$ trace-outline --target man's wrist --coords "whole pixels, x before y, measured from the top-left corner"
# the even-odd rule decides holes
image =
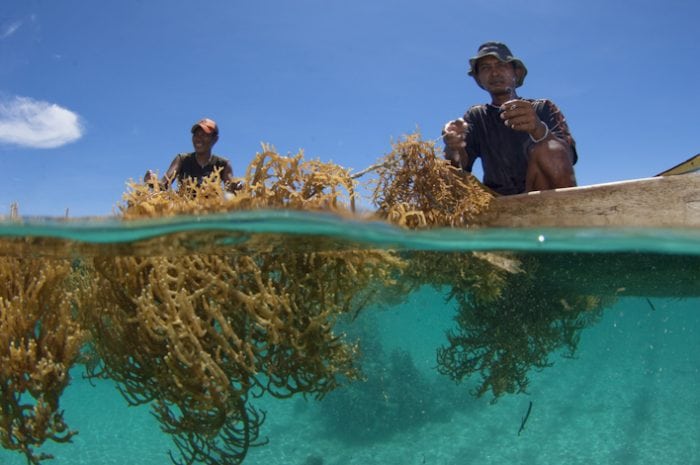
[[[543,127],[543,135],[540,137],[535,137],[537,136],[537,132],[536,131],[534,135],[533,134],[529,134],[529,136],[533,143],[538,143],[543,141],[549,136],[550,132],[548,125],[542,121],[539,122],[541,123],[539,127]]]

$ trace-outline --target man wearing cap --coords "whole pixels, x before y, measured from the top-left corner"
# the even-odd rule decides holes
[[[575,144],[562,113],[551,101],[544,99],[523,99],[516,94],[516,88],[523,84],[527,71],[522,61],[514,57],[506,45],[498,42],[488,42],[481,45],[476,56],[470,59],[470,74],[478,85],[490,94],[492,103],[472,106],[463,117],[449,122],[443,128],[446,158],[456,166],[470,172],[476,159],[481,158],[484,175],[484,184],[499,194],[509,195],[538,190],[576,186],[573,165],[577,160]]]
[[[219,170],[221,178],[224,182],[227,189],[233,191],[239,186],[233,179],[233,171],[229,161],[224,158],[212,154],[212,147],[217,142],[219,134],[218,126],[212,119],[204,118],[193,125],[191,129],[194,152],[177,154],[160,182],[161,188],[167,189],[177,177],[179,185],[187,178],[193,178],[200,184],[203,178],[212,174],[215,170]],[[155,173],[148,169],[144,177],[144,181],[149,184],[154,184],[157,180]]]

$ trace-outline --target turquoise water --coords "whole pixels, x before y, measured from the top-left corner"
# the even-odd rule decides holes
[[[178,233],[195,234],[214,231],[222,234],[213,245],[217,247],[247,239],[250,234],[285,234],[297,236],[322,236],[373,247],[416,250],[453,251],[498,250],[535,252],[602,252],[671,253],[689,255],[700,255],[700,232],[696,229],[622,229],[618,228],[562,229],[546,228],[534,229],[485,228],[472,230],[440,229],[424,231],[405,231],[380,222],[353,220],[320,213],[306,213],[287,211],[251,211],[194,217],[181,217],[125,222],[113,219],[75,220],[66,221],[49,218],[34,218],[13,222],[0,222],[0,237],[50,237],[99,244],[126,244]]]
[[[558,348],[547,355],[548,367],[528,369],[529,385],[525,393],[502,395],[496,402],[489,393],[479,398],[472,394],[479,383],[478,375],[457,383],[437,371],[437,351],[447,343],[446,332],[456,330],[457,303],[447,298],[445,289],[423,286],[396,306],[365,309],[342,329],[360,340],[364,349],[362,363],[366,379],[332,392],[320,401],[312,399],[253,399],[252,404],[268,413],[260,433],[269,443],[251,450],[244,463],[265,465],[416,464],[700,464],[700,230],[614,230],[596,229],[498,230],[407,232],[383,224],[344,220],[327,215],[280,212],[259,212],[199,218],[185,218],[123,224],[113,220],[68,222],[37,219],[0,225],[0,235],[21,245],[29,242],[35,255],[56,255],[55,244],[36,244],[37,237],[74,240],[71,254],[158,254],[164,236],[182,246],[173,252],[227,250],[264,234],[299,238],[308,252],[320,238],[333,238],[334,247],[399,249],[408,254],[418,250],[440,253],[480,251],[515,252],[515,257],[538,260],[540,269],[547,269],[545,290],[613,293],[616,298],[582,331],[574,357]],[[78,366],[61,401],[67,423],[79,432],[70,444],[47,444],[42,450],[56,455],[51,464],[167,464],[174,445],[145,406],[129,408],[110,380],[87,382]],[[1,465],[26,464],[21,455],[0,450]]]

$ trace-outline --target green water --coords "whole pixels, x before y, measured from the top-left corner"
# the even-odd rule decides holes
[[[406,232],[383,224],[346,220],[326,215],[279,212],[251,212],[200,218],[183,218],[123,224],[114,220],[66,222],[40,219],[0,223],[0,236],[11,243],[3,253],[55,256],[66,253],[60,242],[70,240],[70,256],[158,255],[168,243],[167,253],[236,253],[237,247],[259,237],[282,237],[303,253],[330,246],[336,248],[377,248],[399,250],[408,255],[420,250],[437,253],[506,252],[524,263],[535,262],[539,273],[535,291],[546,295],[602,295],[614,297],[595,320],[581,330],[574,356],[558,346],[547,355],[547,367],[528,367],[526,392],[502,395],[495,403],[492,395],[473,396],[481,381],[477,375],[456,382],[438,372],[437,351],[447,344],[447,332],[456,330],[457,302],[447,297],[447,289],[425,285],[396,306],[367,308],[341,329],[361,340],[364,380],[329,393],[323,400],[295,398],[280,400],[265,397],[251,401],[268,414],[260,433],[269,443],[251,450],[244,463],[265,465],[416,464],[700,464],[700,230],[541,229]],[[56,455],[53,464],[167,464],[173,445],[145,406],[129,407],[109,379],[91,383],[82,379],[82,367],[74,368],[72,382],[60,401],[68,424],[79,431],[71,444],[47,444],[41,449]],[[0,450],[0,465],[26,464],[21,455]]]

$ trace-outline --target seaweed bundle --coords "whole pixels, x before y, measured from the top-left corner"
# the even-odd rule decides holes
[[[413,134],[394,144],[391,152],[385,156],[377,166],[378,177],[372,197],[379,216],[395,224],[410,228],[459,227],[470,227],[477,215],[488,207],[490,201],[493,197],[473,176],[453,166],[440,155],[433,142],[421,140],[419,134]]]

